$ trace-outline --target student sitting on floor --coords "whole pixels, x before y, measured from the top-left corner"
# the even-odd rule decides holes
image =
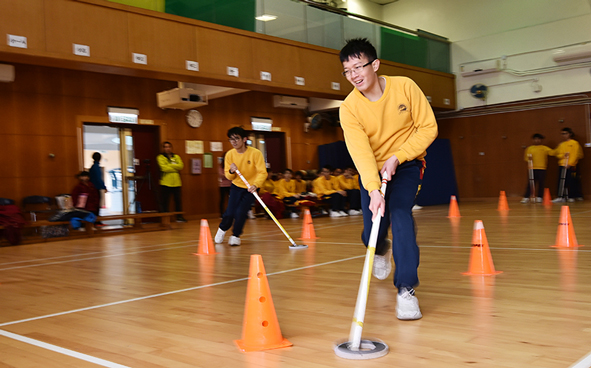
[[[324,202],[330,203],[331,208],[330,217],[339,217],[348,216],[344,209],[345,198],[348,194],[343,190],[339,190],[338,183],[335,178],[330,175],[330,166],[324,166],[321,170],[319,177],[313,181],[313,190],[320,200]]]

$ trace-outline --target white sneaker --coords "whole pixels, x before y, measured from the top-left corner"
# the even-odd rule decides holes
[[[293,212],[292,212],[290,216],[292,218],[299,218],[299,215],[297,213]]]
[[[328,214],[326,213],[328,212],[324,209],[321,209],[321,213],[324,215]]]
[[[222,231],[219,227],[215,236],[214,241],[217,244],[223,243],[223,242],[225,235],[226,231]]]
[[[401,320],[416,320],[422,318],[422,315],[419,306],[418,299],[414,295],[414,289],[405,289],[397,295],[397,303],[396,308],[397,318]]]
[[[391,245],[392,243],[390,239],[386,239],[386,244],[387,250],[384,255],[374,255],[374,259],[372,271],[373,276],[380,280],[384,280],[388,277],[392,270],[392,254]]]
[[[520,203],[525,204],[529,203],[530,199],[528,198],[523,198]]]
[[[541,197],[536,197],[536,201],[537,203],[541,203],[543,202],[543,198]]]
[[[576,200],[579,201],[584,201],[584,198],[582,197],[577,197]]]
[[[568,198],[568,200],[566,201],[573,203],[571,202],[575,202],[575,199],[573,198]]]
[[[229,240],[229,245],[232,246],[240,246],[241,242],[241,240],[240,238],[235,236],[231,236]]]
[[[356,216],[361,214],[362,212],[357,210],[351,209],[352,210],[348,210],[350,211],[348,212],[350,216]]]
[[[344,211],[339,211],[339,214],[343,217],[345,217],[349,215]]]
[[[329,216],[334,218],[343,216],[337,211],[333,211],[331,210],[329,214]]]
[[[247,217],[250,219],[256,219],[255,215],[254,215],[252,210],[249,210],[247,214]]]
[[[419,210],[423,208],[423,207],[418,205],[414,205],[412,209],[413,211],[415,210]]]
[[[559,198],[555,198],[555,199],[551,201],[554,203],[561,203],[565,201],[564,198],[560,197],[557,197]]]

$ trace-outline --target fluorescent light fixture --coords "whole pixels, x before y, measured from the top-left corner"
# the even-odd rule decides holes
[[[138,109],[128,108],[112,107],[108,107],[109,122],[115,123],[138,124],[138,119],[139,111]]]
[[[255,17],[255,19],[261,21],[265,22],[270,21],[277,19],[277,16],[268,14],[263,14],[263,15]]]
[[[259,131],[272,131],[272,120],[268,118],[251,117],[252,130]]]

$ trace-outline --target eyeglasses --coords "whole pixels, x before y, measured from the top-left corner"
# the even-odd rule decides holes
[[[228,141],[232,143],[235,142],[237,142],[241,140],[241,138],[237,137],[239,138],[229,138]]]
[[[345,77],[349,77],[353,71],[357,74],[359,74],[363,68],[373,63],[376,59],[373,60],[361,66],[358,66],[354,67],[350,70],[346,70],[342,72],[342,75]]]

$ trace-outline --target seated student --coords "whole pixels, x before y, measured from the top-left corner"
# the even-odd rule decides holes
[[[93,214],[99,210],[99,193],[90,181],[90,175],[88,171],[83,171],[77,175],[79,182],[73,189],[71,195],[73,206],[77,209],[85,210],[91,213],[93,215],[83,220],[91,219],[93,223],[97,216]]]
[[[261,187],[259,191],[259,195],[261,199],[277,219],[283,218],[282,214],[284,210],[284,206],[282,202],[278,201],[275,197],[276,190],[276,186],[277,182],[273,180],[271,170],[267,169],[268,174],[267,178]],[[276,178],[276,174],[274,177]]]
[[[351,167],[347,167],[343,173],[343,174],[336,177],[338,181],[340,189],[346,191],[347,195],[347,200],[349,203],[349,215],[361,215],[361,203],[360,190],[358,178],[355,178],[355,170]]]
[[[337,181],[330,174],[330,166],[324,166],[321,170],[319,177],[313,181],[313,192],[317,195],[319,199],[325,202],[329,202],[331,205],[330,217],[338,217],[347,216],[347,214],[344,210],[344,204],[347,193],[344,191],[339,189]]]
[[[293,171],[290,169],[285,169],[283,173],[283,179],[277,181],[275,185],[275,197],[280,200],[286,205],[291,205],[301,198],[301,194],[297,190],[296,181],[292,179]],[[295,208],[292,207],[290,217],[293,218],[298,218],[299,216]]]
[[[302,194],[307,193],[308,191],[307,184],[306,180],[303,179],[303,175],[302,171],[297,171],[293,174],[293,178],[296,183],[296,192]]]

